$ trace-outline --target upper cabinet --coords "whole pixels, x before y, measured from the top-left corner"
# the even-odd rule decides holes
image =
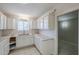
[[[55,19],[55,13],[51,13],[49,14],[48,23],[49,29],[55,30],[55,22],[56,24]]]
[[[47,29],[54,30],[55,28],[55,16],[54,11],[53,13],[49,13],[37,19],[37,28],[40,29]]]
[[[6,29],[6,20],[7,20],[5,15],[1,14],[0,15],[0,29]]]
[[[16,29],[16,19],[15,19],[11,17],[7,17],[7,20],[6,29]]]
[[[12,18],[14,17],[6,16],[2,13],[0,13],[0,29],[16,29],[16,19]]]

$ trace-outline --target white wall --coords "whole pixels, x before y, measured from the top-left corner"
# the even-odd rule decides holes
[[[56,9],[56,15],[60,15],[68,12],[72,12],[71,11],[79,9],[79,4],[68,4],[64,3],[66,4],[59,4],[57,7],[56,5],[54,9]]]

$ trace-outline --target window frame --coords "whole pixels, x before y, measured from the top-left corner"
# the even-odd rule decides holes
[[[23,32],[20,34],[26,34],[27,30],[28,32],[30,28],[30,24],[28,20],[21,19],[17,21],[17,28],[18,32]],[[19,27],[18,22],[21,21],[23,22],[23,30],[19,30],[18,27]],[[25,30],[24,27],[25,29],[24,24],[24,22],[27,22],[28,23],[27,27],[28,25],[28,29]]]

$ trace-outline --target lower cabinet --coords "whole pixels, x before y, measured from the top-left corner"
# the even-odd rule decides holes
[[[4,52],[3,50],[4,54],[4,55],[8,55],[9,51],[9,45],[8,44],[4,46]]]
[[[34,42],[36,47],[40,50],[40,46],[41,46],[40,43],[41,45],[41,41],[40,38],[36,37],[35,38]]]
[[[54,39],[45,40],[41,39],[43,38],[35,37],[35,42],[34,40],[35,44],[35,45],[40,52],[41,54],[46,55],[53,55],[54,53],[54,49],[55,51],[54,46],[55,48],[54,43]]]
[[[4,40],[0,42],[0,55],[8,55],[9,51],[9,39],[4,39]]]
[[[34,37],[30,36],[25,35],[27,36],[24,35],[22,36],[20,36],[16,37],[16,48],[19,48],[31,45],[35,44],[33,42],[33,38]]]
[[[40,51],[42,54],[53,55],[54,53],[54,40],[45,40],[47,41],[42,41],[41,45],[42,44]]]
[[[1,52],[3,52],[2,48],[3,49],[2,45],[0,45],[0,55],[4,54]]]

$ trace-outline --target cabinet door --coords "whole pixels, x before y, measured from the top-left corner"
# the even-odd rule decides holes
[[[4,55],[5,53],[4,48],[5,50],[4,45],[5,42],[1,42],[0,50],[0,52],[1,50],[0,55]]]
[[[34,42],[35,40],[35,45],[38,49],[38,38],[36,36]]]
[[[16,36],[16,48],[18,48],[22,46],[23,44],[22,45],[23,40],[22,42],[22,36],[18,36],[17,38]]]
[[[54,40],[53,39],[49,39],[49,40],[42,41],[42,54],[46,54],[49,55],[54,54],[54,46],[55,48],[54,44]]]
[[[3,29],[6,29],[6,18],[5,14],[2,18],[3,22]]]
[[[2,16],[0,16],[0,29],[3,29],[3,23]]]
[[[2,45],[0,45],[0,55],[2,55]]]
[[[44,28],[43,25],[44,27],[43,23],[44,25],[43,18],[41,18],[37,20],[37,28],[39,29],[43,29]]]
[[[33,38],[31,37],[24,37],[23,42],[23,44],[24,46],[33,45]]]
[[[0,17],[0,30],[1,28],[1,15]]]
[[[18,36],[16,39],[16,47],[18,48],[30,45],[33,45],[33,38],[32,37],[22,36]]]
[[[35,37],[35,45],[40,51],[41,47],[41,41],[39,37]]]
[[[49,18],[47,19],[49,19],[48,23],[49,27],[49,29],[54,30],[55,30],[55,25],[56,21],[55,23],[55,17],[54,13],[50,13],[52,14],[49,14]]]
[[[0,15],[0,29],[6,29],[6,16],[2,15],[1,17]]]
[[[9,51],[9,44],[6,44],[4,47],[4,54],[7,55],[8,55]]]
[[[43,20],[43,25],[44,29],[48,29],[49,28],[48,25],[49,16],[48,15],[44,17]]]

